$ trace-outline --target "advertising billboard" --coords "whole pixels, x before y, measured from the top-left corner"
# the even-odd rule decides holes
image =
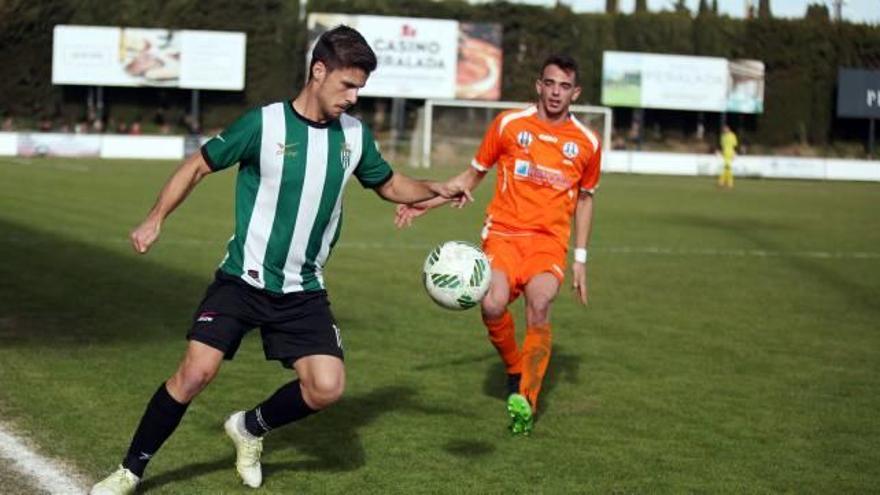
[[[379,65],[359,94],[366,96],[417,98],[434,98],[499,99],[502,73],[501,28],[500,24],[462,23],[452,20],[324,13],[311,13],[308,19],[309,40],[306,59],[310,57],[314,44],[322,33],[338,25],[343,24],[358,30],[365,38],[376,54]]]
[[[739,60],[731,61],[721,58],[606,51],[603,56],[602,103],[609,106],[725,112],[759,113],[763,110],[764,64],[755,60]]]
[[[59,85],[130,86],[173,87],[191,89],[242,90],[244,86],[246,34],[237,32],[204,31],[59,25],[54,28],[53,45],[52,82]]]
[[[838,74],[837,107],[837,117],[868,118],[875,119],[880,118],[880,70],[868,70],[840,68]]]
[[[502,25],[492,23],[483,23],[461,22],[459,26],[457,71],[455,98],[462,99],[499,100],[501,96],[502,57]]]

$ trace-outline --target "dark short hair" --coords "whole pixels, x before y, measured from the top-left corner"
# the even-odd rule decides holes
[[[575,59],[569,55],[559,54],[555,54],[547,57],[543,63],[539,74],[539,78],[543,77],[546,68],[551,65],[555,65],[564,71],[573,73],[575,85],[578,83],[579,73],[578,65]]]
[[[361,34],[353,28],[344,25],[340,25],[323,33],[315,44],[309,69],[309,78],[311,78],[312,70],[316,62],[320,61],[327,67],[328,71],[344,68],[356,68],[361,69],[368,75],[377,68],[377,61],[375,53]]]

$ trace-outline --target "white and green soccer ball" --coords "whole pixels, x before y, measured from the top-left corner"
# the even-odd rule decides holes
[[[460,241],[446,241],[432,250],[425,261],[423,271],[423,282],[428,294],[438,305],[451,310],[462,310],[477,306],[488,290],[491,274],[489,262],[482,250],[471,244]]]

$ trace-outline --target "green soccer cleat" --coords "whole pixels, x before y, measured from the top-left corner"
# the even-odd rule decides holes
[[[509,428],[513,435],[522,435],[526,436],[530,434],[532,430],[534,422],[534,418],[531,407],[527,399],[521,394],[515,393],[508,396],[507,408],[511,421]]]

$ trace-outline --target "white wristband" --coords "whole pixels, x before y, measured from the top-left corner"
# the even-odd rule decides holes
[[[580,263],[585,263],[588,259],[588,252],[586,248],[576,248],[574,251],[574,261]]]

